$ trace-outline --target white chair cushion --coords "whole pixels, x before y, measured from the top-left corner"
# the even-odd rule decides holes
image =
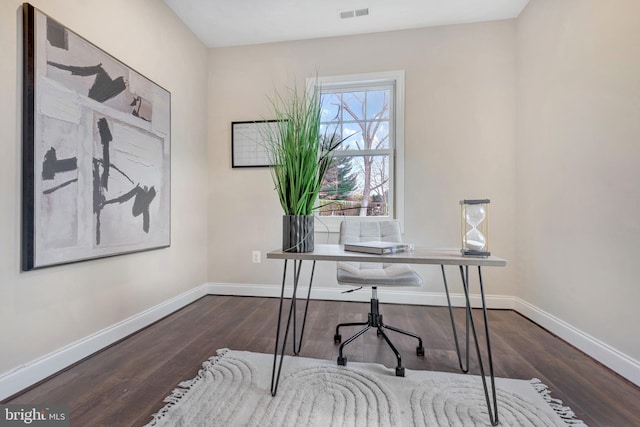
[[[341,223],[340,238],[340,243],[354,243],[366,241],[402,242],[402,239],[399,224],[395,221],[367,221],[345,220]]]
[[[338,262],[337,267],[337,280],[340,285],[373,286],[422,286],[423,282],[421,277],[416,273],[410,265],[404,264],[374,263]],[[340,234],[340,244],[367,241],[381,241],[402,243],[399,223],[395,221],[377,221],[345,220],[341,223]]]

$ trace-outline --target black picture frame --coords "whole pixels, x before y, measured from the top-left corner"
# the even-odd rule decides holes
[[[242,168],[269,167],[271,164],[267,150],[267,142],[264,137],[267,126],[273,126],[279,120],[258,120],[254,121],[233,121],[231,124],[231,140],[232,168]]]
[[[28,3],[23,3],[23,10],[22,236],[21,265],[22,271],[170,246],[171,130],[171,93]]]

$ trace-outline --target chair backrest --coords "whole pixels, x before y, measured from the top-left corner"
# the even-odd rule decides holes
[[[374,287],[381,286],[422,286],[423,282],[421,277],[407,264],[372,262],[343,262],[337,262],[337,280],[339,284],[353,286],[370,286]],[[354,243],[366,241],[381,241],[402,243],[402,238],[399,223],[393,220],[343,220],[340,229],[340,243]]]
[[[377,241],[396,242],[401,243],[402,239],[399,222],[392,220],[364,220],[346,219],[341,222],[339,244],[350,243],[354,243],[366,241]]]

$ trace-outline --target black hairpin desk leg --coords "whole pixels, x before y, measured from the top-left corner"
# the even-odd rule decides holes
[[[280,341],[280,336],[283,306],[285,285],[286,285],[287,267],[288,260],[285,259],[284,264],[282,284],[279,306],[279,311],[276,330],[276,335],[274,351],[274,359],[272,371],[271,388],[272,397],[276,395],[287,341],[290,327],[293,319],[293,351],[294,355],[298,355],[301,349],[309,302],[313,276],[315,269],[315,261],[313,261],[305,307],[301,330],[299,336],[299,342],[296,348],[296,310],[297,290],[299,282],[302,264],[302,260],[293,260],[294,265],[293,278],[293,289],[287,322],[280,353],[280,360],[278,364],[278,348]]]
[[[493,426],[497,426],[499,422],[498,417],[498,411],[492,355],[489,332],[487,311],[481,269],[478,265],[478,273],[484,320],[484,326],[486,339],[489,370],[491,385],[491,399],[490,397],[485,374],[484,365],[478,341],[478,338],[471,308],[469,293],[469,267],[460,265],[460,272],[465,294],[467,313],[467,319],[470,323],[473,336],[480,369],[481,375],[490,421]]]
[[[457,331],[455,324],[444,265],[441,265],[441,269],[443,278],[456,349],[460,368],[463,373],[469,372],[469,331],[472,331],[474,342],[479,363],[487,407],[491,424],[494,426],[498,425],[498,413],[492,355],[489,332],[487,312],[484,290],[481,271],[481,267],[478,265],[478,273],[484,320],[484,326],[487,346],[487,350],[491,387],[491,398],[488,388],[484,368],[484,364],[481,353],[470,301],[469,292],[469,267],[461,265],[459,267],[465,296],[466,308],[466,328],[465,332],[466,338],[466,364],[463,364]]]
[[[466,364],[463,364],[461,355],[460,348],[457,331],[455,324],[448,286],[445,272],[444,265],[441,265],[442,276],[445,288],[448,305],[449,312],[453,333],[455,345],[459,363],[460,368],[463,373],[467,373],[469,369],[469,327],[470,309],[471,308],[467,307],[466,312],[466,327],[465,331],[466,339]]]

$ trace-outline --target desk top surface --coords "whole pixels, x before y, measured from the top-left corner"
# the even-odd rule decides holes
[[[284,252],[280,249],[267,253],[267,259],[280,259],[326,261],[371,262],[418,264],[457,265],[505,267],[508,261],[494,256],[482,257],[462,256],[459,249],[438,249],[417,247],[411,251],[380,255],[345,251],[343,245],[333,244],[316,244],[313,252],[301,253]]]

